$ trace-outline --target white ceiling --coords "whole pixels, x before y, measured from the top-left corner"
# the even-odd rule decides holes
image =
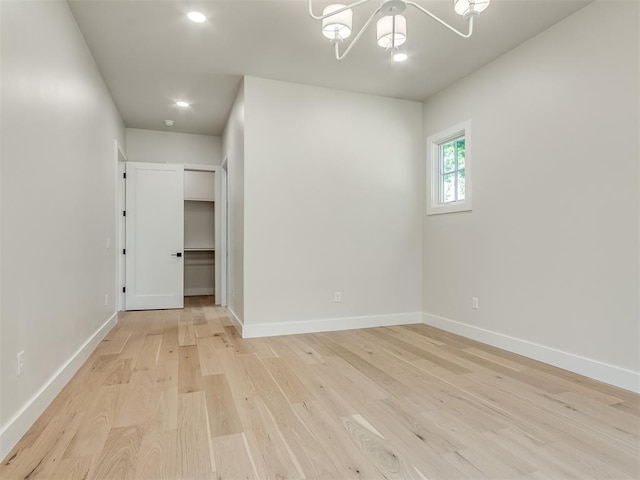
[[[469,39],[461,39],[412,7],[406,11],[408,35],[406,50],[410,57],[407,62],[394,64],[375,41],[375,25],[368,30],[345,60],[335,61],[331,47],[321,33],[319,23],[308,16],[306,0],[69,0],[72,11],[121,114],[127,127],[215,135],[221,134],[242,76],[249,75],[420,101],[484,65],[586,5],[593,0],[493,0],[488,9],[477,19],[474,35]],[[454,13],[452,0],[418,0],[419,3],[460,29],[466,29],[466,23]],[[354,30],[358,29],[381,0],[372,0],[354,10]],[[190,10],[200,10],[210,18],[203,24],[194,24],[185,17]],[[172,104],[179,99],[185,99],[193,104],[189,109],[181,109]],[[169,129],[162,124],[165,119],[176,120],[175,126]],[[317,1],[316,12],[320,11],[331,1]]]

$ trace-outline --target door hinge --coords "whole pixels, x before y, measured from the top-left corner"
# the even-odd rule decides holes
[[[123,249],[122,252],[123,255],[126,255],[126,249]]]
[[[126,211],[123,211],[123,216],[126,216]]]
[[[123,178],[126,179],[126,172],[123,173]]]
[[[125,293],[126,291],[126,287],[122,287],[122,292]]]

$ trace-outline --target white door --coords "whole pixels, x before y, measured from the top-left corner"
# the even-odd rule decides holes
[[[127,162],[126,173],[126,310],[167,309],[183,307],[183,295],[184,189],[184,173],[182,165]]]

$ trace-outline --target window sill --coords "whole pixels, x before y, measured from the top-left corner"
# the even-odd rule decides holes
[[[436,206],[427,207],[427,215],[433,215],[459,212],[470,211],[472,210],[471,202],[467,201],[463,202],[458,202],[447,204],[440,204]]]

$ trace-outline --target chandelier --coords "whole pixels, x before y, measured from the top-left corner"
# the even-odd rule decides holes
[[[377,44],[384,49],[393,53],[396,61],[407,59],[406,54],[399,52],[399,47],[405,43],[407,38],[407,30],[406,19],[402,14],[408,6],[412,6],[463,38],[468,38],[472,35],[474,18],[488,7],[490,0],[453,0],[455,12],[462,16],[468,23],[468,33],[461,32],[415,2],[406,0],[382,0],[381,4],[368,18],[363,26],[343,52],[340,54],[340,44],[351,36],[352,30],[353,8],[367,3],[372,0],[360,0],[349,5],[333,4],[325,7],[321,16],[313,14],[312,0],[309,0],[309,13],[312,18],[322,21],[322,33],[334,46],[336,59],[341,60],[345,58],[377,16]]]

